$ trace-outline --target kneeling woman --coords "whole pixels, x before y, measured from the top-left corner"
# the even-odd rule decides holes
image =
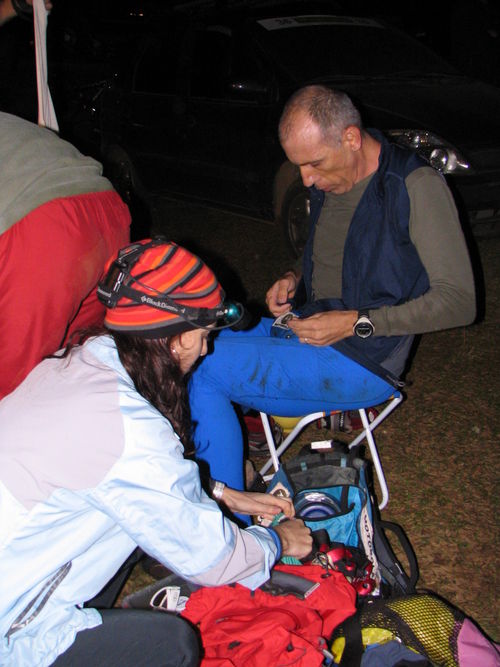
[[[206,351],[209,331],[220,326],[226,312],[223,292],[212,271],[190,252],[163,239],[136,243],[122,250],[98,290],[107,307],[106,330],[39,364],[16,390],[0,402],[0,570],[2,578],[0,601],[0,664],[4,666],[87,665],[194,665],[198,663],[197,644],[190,627],[176,616],[150,611],[111,609],[100,611],[83,605],[99,593],[137,546],[189,581],[208,586],[238,582],[253,589],[265,582],[279,553],[303,557],[312,549],[309,530],[298,520],[287,521],[272,531],[256,525],[243,530],[223,515],[218,506],[202,489],[197,465],[184,457],[184,445],[190,442],[190,423],[185,375]],[[287,501],[262,494],[242,493],[217,484],[217,495],[231,511],[272,516],[281,510],[291,517],[293,510]]]

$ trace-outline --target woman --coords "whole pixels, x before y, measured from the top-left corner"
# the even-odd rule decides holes
[[[197,646],[190,627],[176,616],[149,611],[83,608],[109,581],[137,546],[179,575],[201,585],[219,585],[237,581],[252,589],[265,582],[279,554],[303,557],[312,549],[310,533],[300,520],[289,520],[270,530],[256,525],[242,530],[222,514],[217,504],[202,490],[197,465],[184,457],[183,443],[190,442],[190,424],[185,376],[199,358],[206,354],[209,331],[223,327],[231,309],[226,306],[222,289],[210,269],[185,249],[159,239],[134,244],[121,251],[97,290],[106,307],[105,331],[38,365],[15,391],[0,402],[0,570],[3,578],[0,600],[0,665],[72,665],[197,665]],[[215,482],[213,494],[232,511],[273,516],[281,511],[290,518],[294,512],[288,501],[263,494],[242,493]]]

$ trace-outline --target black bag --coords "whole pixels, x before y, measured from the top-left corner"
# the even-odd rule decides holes
[[[296,457],[282,465],[269,484],[268,493],[288,493],[293,499],[297,517],[302,518],[311,529],[315,543],[314,555],[324,559],[327,552],[336,569],[343,571],[350,579],[360,596],[377,596],[390,597],[414,593],[418,577],[417,559],[406,535],[398,524],[381,520],[377,506],[373,499],[374,495],[367,462],[359,457],[355,449],[349,450],[341,443],[335,443],[332,449],[314,451],[307,448]],[[389,533],[395,536],[402,548],[408,562],[408,574],[396,557],[388,537]]]

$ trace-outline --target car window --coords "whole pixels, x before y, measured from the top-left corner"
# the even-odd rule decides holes
[[[159,94],[171,94],[175,92],[176,86],[177,57],[176,50],[176,45],[173,39],[166,38],[164,39],[153,37],[143,46],[143,50],[136,67],[133,85],[135,92],[141,92]]]
[[[266,90],[270,76],[269,70],[249,42],[248,36],[242,33],[234,33],[232,29],[226,26],[214,25],[196,30],[194,38],[194,47],[191,68],[191,95],[217,99],[228,99],[243,100],[254,97],[258,93]]]
[[[225,87],[229,79],[231,60],[231,33],[229,29],[223,26],[212,26],[206,29],[197,30],[195,36],[191,82],[191,93],[196,96],[221,98],[225,97]]]
[[[324,79],[330,76],[390,76],[396,74],[454,73],[454,69],[417,41],[373,19],[316,15],[312,16],[289,16],[258,20],[256,39],[272,57],[278,67],[296,82],[318,79]]]

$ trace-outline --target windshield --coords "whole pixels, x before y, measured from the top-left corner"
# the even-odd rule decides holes
[[[264,49],[284,72],[294,81],[317,80],[338,76],[356,76],[369,77],[403,75],[456,74],[455,70],[438,56],[415,40],[372,19],[336,16],[315,15],[272,18],[257,21],[257,39]]]

